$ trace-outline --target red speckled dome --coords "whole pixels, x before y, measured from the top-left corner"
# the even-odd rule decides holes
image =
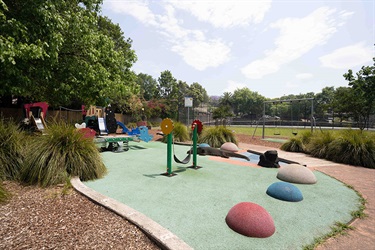
[[[238,233],[249,237],[264,238],[269,237],[275,233],[275,227],[273,219],[269,213],[265,209],[259,205],[249,202],[241,202],[232,207],[229,211],[225,219],[228,226],[233,230]]]

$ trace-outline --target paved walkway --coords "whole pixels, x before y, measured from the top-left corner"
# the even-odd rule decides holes
[[[322,172],[339,180],[351,186],[363,196],[367,200],[365,212],[367,217],[363,219],[357,219],[350,224],[355,228],[355,229],[348,232],[348,234],[335,237],[330,239],[322,245],[317,247],[318,250],[352,249],[371,250],[375,250],[375,169],[371,169],[340,164],[324,160],[311,157],[305,154],[287,152],[276,149],[279,157],[297,162],[315,170]],[[264,152],[271,149],[266,147],[246,144],[240,144],[240,148],[249,149],[260,152]]]
[[[320,250],[331,249],[352,249],[375,250],[375,169],[370,169],[339,164],[319,159],[313,158],[301,153],[293,153],[285,152],[277,149],[279,158],[285,159],[297,162],[315,170],[320,171],[337,179],[351,186],[360,193],[367,201],[365,212],[368,216],[363,219],[356,219],[351,225],[356,229],[349,231],[348,235],[340,236],[330,239],[322,245],[316,248]],[[126,218],[134,219],[140,223],[134,223],[142,228],[142,229],[165,249],[189,249],[189,246],[175,236],[169,231],[159,227],[158,225],[154,225],[146,218],[136,211],[127,208],[125,205],[116,203],[111,199],[101,195],[96,194],[97,196],[95,200],[95,195],[90,198],[110,209],[120,214]],[[248,149],[259,152],[264,152],[273,148],[240,143],[239,147],[243,149]],[[86,195],[90,189],[86,187],[79,182],[71,182],[77,190]]]

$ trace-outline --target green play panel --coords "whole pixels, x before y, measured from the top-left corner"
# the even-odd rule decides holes
[[[108,169],[108,174],[102,179],[83,183],[89,187],[107,196],[115,199],[141,212],[175,234],[195,249],[300,249],[305,245],[312,243],[314,239],[329,232],[332,225],[337,221],[346,223],[351,220],[350,212],[357,209],[359,205],[358,197],[354,191],[348,188],[342,183],[330,177],[319,172],[314,172],[318,180],[317,184],[311,185],[295,184],[303,194],[304,199],[299,202],[289,202],[278,200],[267,195],[266,190],[272,183],[280,181],[276,177],[278,169],[258,168],[255,161],[247,163],[238,160],[239,165],[217,160],[214,156],[198,156],[198,165],[203,167],[197,170],[192,169],[185,165],[173,163],[173,169],[177,175],[173,177],[159,175],[166,172],[167,159],[166,155],[167,145],[159,142],[139,143],[130,143],[130,150],[122,153],[102,152],[104,162]],[[270,238],[253,238],[240,235],[229,228],[225,222],[225,218],[229,210],[239,202],[253,202],[265,208],[271,215],[275,223],[276,231]],[[176,156],[183,158],[188,150],[186,146],[175,145]]]

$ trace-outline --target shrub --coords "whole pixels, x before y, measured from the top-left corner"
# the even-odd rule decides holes
[[[10,193],[4,188],[1,182],[0,183],[0,203],[5,203],[8,199],[10,197]]]
[[[327,152],[329,145],[335,138],[335,137],[331,131],[321,131],[321,133],[314,133],[310,140],[310,141],[306,146],[306,150],[313,156],[319,158],[327,158],[327,156],[328,152]]]
[[[219,148],[223,144],[226,142],[232,142],[236,144],[237,145],[238,143],[234,133],[230,130],[226,128],[223,126],[217,126],[219,127],[214,127],[206,128],[203,130],[201,135],[199,136],[198,141],[200,143],[206,143],[210,145],[212,147]]]
[[[125,126],[129,129],[133,129],[137,128],[137,124],[134,122],[130,122]]]
[[[314,134],[310,131],[312,130],[305,130],[303,131],[302,131],[298,137],[300,137],[301,140],[304,145],[307,145],[310,141]]]
[[[103,163],[98,150],[92,139],[88,138],[84,138],[83,134],[73,127],[65,123],[54,123],[47,128],[44,135],[35,136],[31,143],[26,156],[24,165],[21,170],[21,181],[31,184],[38,184],[43,187],[54,185],[60,183],[65,183],[70,176],[77,176],[84,181],[96,179],[101,177],[106,173],[106,169]]]
[[[295,137],[293,138],[292,138],[288,141],[281,145],[280,149],[285,151],[292,152],[305,152],[305,146],[301,138],[299,137]]]
[[[173,136],[173,140],[176,142],[185,142],[191,140],[187,127],[183,124],[179,122],[174,122],[174,127],[172,131]],[[162,140],[163,142],[167,142],[167,136],[164,136]]]
[[[12,120],[6,122],[2,118],[0,121],[0,180],[8,179],[9,180],[14,180],[18,179],[20,170],[22,166],[24,157],[25,148],[26,134],[22,131],[19,128]]]
[[[375,168],[375,139],[373,135],[367,134],[362,131],[358,130],[344,130],[340,135],[340,136],[330,143],[328,147],[327,154],[327,158],[332,161],[344,163],[354,165],[358,165],[370,168]]]

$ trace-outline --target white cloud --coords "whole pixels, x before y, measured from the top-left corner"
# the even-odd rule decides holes
[[[295,77],[296,79],[301,80],[311,79],[313,76],[311,73],[299,73],[301,74],[297,74]]]
[[[166,4],[150,7],[149,5],[153,4],[156,5],[161,3],[159,2],[145,1],[128,1],[124,2],[118,1],[105,1],[111,10],[120,13],[124,13],[134,17],[143,24],[153,26],[156,32],[162,34],[171,45],[171,50],[182,56],[182,59],[189,65],[198,70],[204,70],[209,67],[216,67],[224,63],[229,60],[231,50],[229,45],[218,39],[208,39],[203,31],[194,29],[188,29],[183,27],[183,20],[176,18],[176,13],[175,5],[170,4]],[[153,13],[157,10],[164,12],[161,14]]]
[[[183,43],[174,45],[172,48],[172,50],[182,56],[185,62],[189,65],[199,70],[204,70],[209,67],[216,67],[224,63],[229,60],[230,54],[230,48],[219,40],[210,40],[206,41],[184,41]]]
[[[265,51],[265,58],[257,60],[247,65],[241,69],[242,72],[246,77],[254,79],[259,79],[266,75],[274,73],[278,71],[282,65],[286,64],[295,60],[308,52],[315,47],[323,44],[337,31],[337,27],[343,25],[346,18],[350,16],[350,13],[346,12],[341,12],[335,16],[336,10],[323,7],[316,10],[309,15],[301,19],[293,18],[285,18],[271,24],[271,28],[275,28],[280,30],[280,35],[275,41],[276,49]]]
[[[154,26],[158,25],[155,19],[156,18],[149,7],[147,1],[143,1],[141,0],[139,1],[104,1],[105,6],[113,11],[113,12],[118,13],[124,13],[134,17],[135,18],[139,21],[147,25],[151,25]]]
[[[246,26],[252,23],[260,23],[263,19],[265,14],[271,7],[271,0],[259,1],[234,0],[230,1],[229,0],[221,1],[177,1],[173,0],[167,2],[172,3],[174,7],[188,11],[190,13],[201,21],[209,22],[215,27],[225,28],[237,26]]]
[[[356,66],[360,66],[372,60],[372,55],[374,55],[374,50],[371,46],[366,47],[364,42],[340,48],[335,50],[331,53],[321,57],[319,59],[322,65],[322,66],[330,68],[339,69],[349,69]]]
[[[229,80],[226,88],[221,92],[225,93],[223,92],[229,92],[233,94],[235,90],[245,88],[243,87],[247,87],[246,84],[240,83],[230,80]]]

